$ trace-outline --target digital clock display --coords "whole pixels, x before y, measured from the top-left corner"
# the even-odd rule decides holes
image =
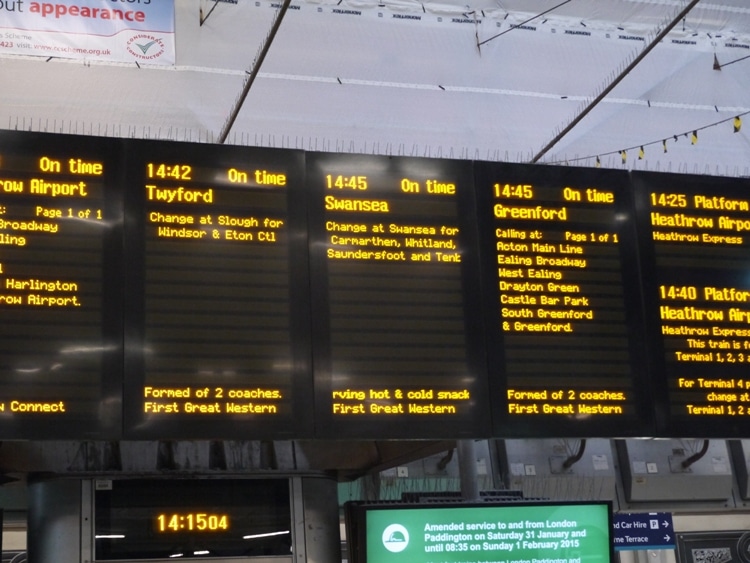
[[[674,193],[652,192],[650,195],[650,203],[653,208],[658,208],[662,207],[667,208],[685,208],[688,206],[687,195],[683,193]]]
[[[250,557],[262,555],[290,555],[292,542],[291,529],[290,485],[287,478],[273,479],[177,479],[113,480],[110,490],[97,490],[95,494],[95,512],[96,560],[186,558],[205,556],[222,557]]]
[[[152,178],[184,180],[192,180],[192,166],[185,164],[157,164],[148,162],[146,166],[147,177]]]
[[[361,175],[351,175],[347,176],[341,175],[335,175],[327,174],[325,177],[326,186],[329,190],[333,188],[343,190],[343,189],[366,190],[368,187],[368,180],[367,176]]]
[[[186,513],[161,513],[157,515],[155,523],[157,531],[161,533],[165,532],[196,531],[204,531],[208,532],[225,531],[230,528],[230,515],[225,513],[223,514],[216,514],[201,512],[188,512]]]

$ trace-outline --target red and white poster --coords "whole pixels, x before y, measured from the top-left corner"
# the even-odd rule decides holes
[[[174,0],[56,0],[52,2],[43,2],[24,0],[0,0],[0,55],[26,55],[120,62],[136,62],[140,64],[173,65],[175,61],[174,35],[175,31]]]

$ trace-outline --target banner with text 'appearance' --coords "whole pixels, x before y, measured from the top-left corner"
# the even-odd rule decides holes
[[[175,61],[174,36],[174,0],[79,0],[56,0],[52,2],[41,2],[25,0],[6,0],[0,3],[0,55],[29,55],[115,62],[137,62],[141,64],[172,65]]]

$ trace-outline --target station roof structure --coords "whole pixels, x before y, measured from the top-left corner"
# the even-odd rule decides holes
[[[468,0],[255,0],[175,0],[175,63],[167,66],[0,54],[0,128],[288,148],[334,152],[401,155],[680,172],[736,177],[750,176],[750,7],[746,0]]]

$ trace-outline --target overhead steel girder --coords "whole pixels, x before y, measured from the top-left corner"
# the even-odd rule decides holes
[[[617,86],[649,53],[698,3],[701,0],[692,0],[661,32],[657,34],[653,40],[638,54],[630,64],[626,66],[622,72],[614,78],[612,82],[603,89],[601,93],[597,96],[564,128],[542,149],[532,158],[531,163],[536,163],[553,147],[565,136]]]
[[[284,0],[279,12],[255,62],[252,69],[250,70],[242,91],[235,104],[230,115],[220,133],[218,139],[218,144],[223,144],[226,140],[233,125],[256,78],[284,17],[291,3],[291,0]]]

